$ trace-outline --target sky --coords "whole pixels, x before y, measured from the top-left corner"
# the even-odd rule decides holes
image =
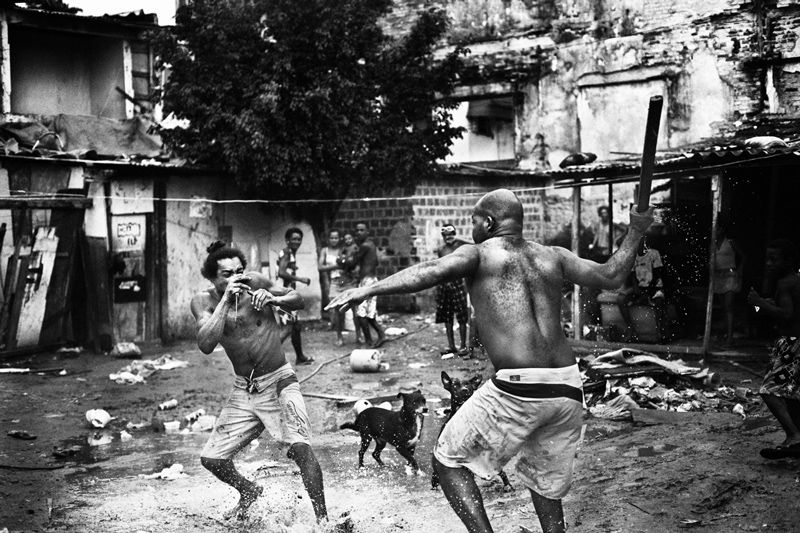
[[[65,3],[72,7],[77,7],[83,10],[81,14],[86,15],[97,16],[143,10],[147,13],[157,13],[159,24],[164,25],[174,24],[174,17],[176,4],[175,0],[65,0]]]

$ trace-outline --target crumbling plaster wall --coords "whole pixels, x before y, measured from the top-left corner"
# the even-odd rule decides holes
[[[780,53],[798,58],[775,71],[774,84],[781,111],[796,109],[800,102],[797,86],[800,70],[800,48],[796,29],[800,23],[800,7],[787,0],[710,0],[702,2],[691,0],[443,0],[423,3],[407,0],[397,0],[391,19],[391,31],[402,32],[420,8],[434,5],[445,8],[452,21],[448,42],[466,44],[471,50],[466,60],[469,68],[461,83],[472,86],[511,81],[521,96],[517,111],[516,153],[521,168],[535,168],[536,133],[543,133],[551,166],[568,153],[583,150],[608,154],[612,147],[584,145],[578,110],[580,88],[588,75],[612,77],[616,73],[629,72],[627,82],[609,80],[607,92],[617,100],[624,100],[630,86],[653,79],[653,69],[661,69],[667,102],[664,148],[684,146],[715,134],[718,125],[765,111],[765,70],[751,61],[771,45]],[[630,120],[642,130],[647,110],[631,109]]]

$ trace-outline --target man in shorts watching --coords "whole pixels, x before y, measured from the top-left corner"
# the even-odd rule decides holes
[[[618,250],[603,264],[581,258],[565,248],[540,245],[522,238],[523,208],[517,196],[507,189],[498,189],[479,199],[472,214],[474,246],[466,243],[449,255],[412,266],[373,284],[349,290],[332,300],[328,307],[343,309],[375,295],[417,292],[445,281],[465,278],[480,331],[481,340],[497,374],[477,390],[447,423],[436,444],[433,464],[448,502],[471,533],[492,531],[474,475],[489,479],[519,452],[517,472],[523,484],[528,487],[544,533],[564,532],[565,524],[561,500],[571,486],[573,462],[580,439],[582,420],[582,383],[576,359],[566,339],[560,322],[561,288],[565,281],[592,287],[612,289],[620,287],[632,267],[639,241],[652,221],[652,208],[641,214],[632,212],[629,232]]]
[[[198,346],[203,353],[211,355],[218,343],[222,345],[233,366],[235,378],[231,395],[220,414],[210,437],[201,454],[201,464],[219,479],[236,489],[240,494],[239,504],[225,517],[244,519],[250,507],[263,491],[262,487],[244,477],[236,470],[232,457],[266,429],[276,441],[288,446],[288,456],[299,466],[302,479],[318,522],[327,518],[322,471],[310,445],[310,424],[295,372],[286,360],[281,341],[281,330],[274,316],[272,306],[293,310],[304,308],[302,297],[292,289],[276,285],[267,277],[257,272],[245,272],[246,260],[242,252],[218,241],[210,246],[201,274],[214,285],[195,295],[191,302],[191,310],[198,324]]]
[[[450,353],[464,357],[469,353],[466,346],[467,323],[469,316],[466,293],[463,278],[452,281],[446,281],[436,286],[436,308],[435,323],[444,323],[448,344],[448,351],[442,351],[442,355]],[[444,243],[437,251],[437,256],[442,257],[453,252],[466,242],[456,237],[456,228],[451,224],[447,224],[442,227],[441,232]],[[460,342],[460,350],[455,349],[454,318],[458,323]]]

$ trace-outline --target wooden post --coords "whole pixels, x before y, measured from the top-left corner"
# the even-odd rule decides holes
[[[572,251],[579,256],[580,246],[580,230],[581,208],[581,189],[578,185],[573,188],[573,208],[572,229],[571,233],[572,237]],[[581,300],[580,294],[581,290],[580,285],[574,284],[573,288],[572,307],[572,319],[574,335],[575,340],[582,339]]]
[[[614,243],[615,239],[614,230],[613,203],[613,184],[609,183],[608,186],[608,201],[609,223],[609,229],[607,247],[609,255],[614,253]]]
[[[721,205],[722,181],[719,175],[713,175],[711,181],[712,205],[712,225],[709,246],[709,284],[707,294],[707,303],[703,341],[703,353],[707,354],[709,349],[710,341],[714,291],[716,245],[715,241],[718,222],[718,218]]]

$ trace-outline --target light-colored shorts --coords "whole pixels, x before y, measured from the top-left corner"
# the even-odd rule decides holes
[[[248,379],[241,376],[237,376],[230,396],[217,419],[215,426],[209,439],[201,453],[202,457],[217,459],[230,459],[266,429],[275,440],[283,444],[310,443],[310,425],[304,401],[294,371],[288,363],[275,371],[254,379],[257,390],[251,393],[247,391]],[[282,388],[278,391],[279,383]]]
[[[539,368],[500,370],[493,380],[488,381],[471,396],[446,425],[434,449],[435,458],[445,466],[454,468],[465,467],[481,478],[488,479],[497,474],[508,461],[519,452],[516,470],[523,484],[530,489],[547,498],[562,499],[571,487],[573,463],[580,442],[583,411],[581,381],[577,365],[563,368]],[[514,390],[523,396],[508,393],[498,387],[497,382],[504,389]]]
[[[373,296],[366,299],[357,306],[356,313],[357,316],[363,318],[370,318],[374,319],[377,318],[377,296]],[[378,279],[377,277],[364,277],[359,283],[359,287],[365,287],[377,283]]]

